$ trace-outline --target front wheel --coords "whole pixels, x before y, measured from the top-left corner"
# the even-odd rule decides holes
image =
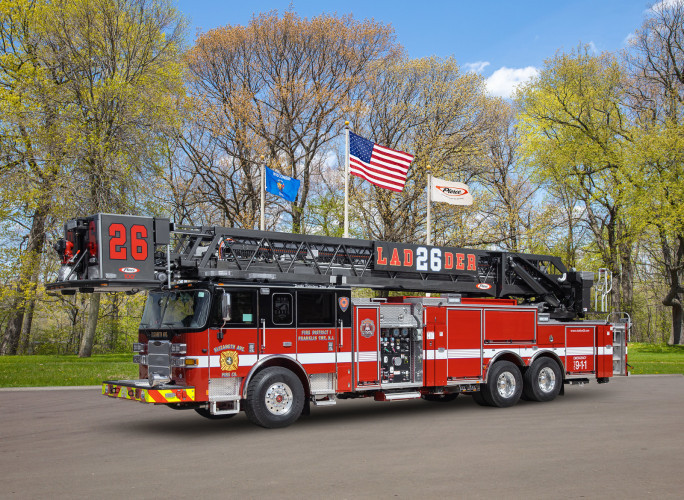
[[[508,407],[512,406],[518,402],[523,392],[523,382],[521,373],[518,367],[510,361],[497,361],[490,369],[488,376],[488,381],[484,388],[483,398],[489,405],[497,407]]]
[[[247,416],[253,423],[266,428],[275,428],[286,427],[298,419],[304,406],[305,394],[299,378],[291,371],[281,367],[269,367],[258,373],[249,384],[247,394],[245,411]]]
[[[554,360],[547,358],[539,358],[532,363],[525,373],[524,378],[524,395],[532,401],[545,402],[553,400],[560,393],[562,381],[562,377],[560,367]]]

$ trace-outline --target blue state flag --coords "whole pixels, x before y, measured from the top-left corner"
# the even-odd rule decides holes
[[[268,167],[265,167],[266,175],[266,190],[271,193],[281,197],[291,202],[295,202],[300,185],[300,180],[278,173]]]

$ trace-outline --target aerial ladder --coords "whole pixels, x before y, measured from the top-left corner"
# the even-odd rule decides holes
[[[521,303],[534,304],[553,319],[570,320],[584,317],[589,312],[593,273],[570,270],[555,256],[377,241],[209,226],[176,225],[167,219],[108,214],[73,219],[65,224],[65,237],[54,245],[63,262],[57,280],[46,287],[64,293],[86,292],[135,291],[155,288],[180,281],[207,280],[252,283],[292,283],[426,293],[454,293],[470,297],[515,298]]]

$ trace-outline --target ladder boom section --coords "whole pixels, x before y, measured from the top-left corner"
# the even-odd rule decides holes
[[[593,283],[593,273],[569,272],[559,258],[551,256],[364,240],[207,226],[175,226],[166,219],[108,214],[99,214],[67,222],[65,226],[65,238],[54,245],[63,262],[57,281],[48,285],[50,289],[71,293],[78,291],[107,291],[149,289],[174,281],[211,280],[223,283],[289,283],[328,286],[347,286],[413,292],[455,293],[470,296],[497,297],[515,297],[525,302],[539,304],[540,309],[555,318],[568,319],[584,316],[589,306],[589,291]]]

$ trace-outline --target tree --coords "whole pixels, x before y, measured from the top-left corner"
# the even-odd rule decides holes
[[[29,257],[42,253],[48,217],[61,207],[60,218],[98,211],[122,211],[141,205],[151,178],[159,172],[155,164],[163,151],[164,133],[175,126],[177,96],[182,92],[180,49],[182,21],[167,0],[60,0],[55,2],[21,2],[4,10],[3,27],[5,31],[3,79],[14,84],[5,86],[6,100],[18,110],[4,119],[8,129],[14,131],[9,142],[22,147],[8,163],[7,173],[27,183],[43,182],[35,191],[29,191],[28,207],[36,207],[22,217],[31,221],[25,263],[21,268],[18,289],[37,279],[35,260]],[[91,300],[92,329],[85,335],[81,355],[89,356],[98,313],[99,295],[93,293]],[[9,322],[2,351],[11,354],[17,338],[15,325],[25,321],[18,318]],[[72,189],[66,189],[57,182],[68,182]],[[24,308],[18,308],[18,316],[23,316]]]
[[[196,104],[193,123],[181,141],[190,169],[211,191],[228,221],[249,227],[256,224],[256,208],[258,204],[258,169],[261,155],[265,155],[271,167],[302,181],[297,201],[280,206],[292,218],[292,231],[296,233],[303,231],[303,216],[310,194],[312,177],[321,166],[333,140],[339,137],[343,118],[357,103],[356,99],[372,64],[390,57],[398,51],[391,28],[371,20],[357,21],[350,16],[321,15],[308,20],[288,11],[281,17],[272,12],[254,17],[247,26],[228,26],[212,30],[200,36],[188,55],[192,93]]]
[[[16,276],[11,290],[10,311],[0,348],[0,354],[17,354],[22,335],[26,343],[31,327],[35,302],[35,291],[40,270],[40,258],[45,245],[50,216],[59,205],[54,198],[64,187],[61,177],[68,153],[62,118],[62,109],[51,99],[65,81],[57,68],[44,63],[41,51],[46,38],[40,27],[41,19],[49,15],[48,4],[38,1],[2,1],[0,5],[0,113],[2,164],[0,175],[4,222],[22,230],[23,236],[14,257]]]
[[[672,309],[672,331],[669,343],[681,345],[684,295],[684,187],[682,180],[684,173],[684,1],[667,3],[663,2],[653,7],[641,28],[632,39],[627,58],[632,79],[629,89],[629,104],[635,115],[634,120],[637,127],[630,159],[637,168],[629,177],[635,199],[635,217],[653,227],[660,245],[660,261],[668,289],[661,302]]]
[[[612,304],[615,310],[632,312],[633,263],[632,258],[635,235],[627,208],[629,203],[624,175],[627,168],[626,150],[633,141],[624,105],[624,74],[616,58],[609,54],[591,55],[586,47],[569,54],[560,54],[547,61],[539,76],[518,91],[517,100],[521,110],[519,130],[523,143],[522,152],[527,161],[534,166],[538,179],[567,189],[581,203],[586,221],[593,234],[594,243],[604,265],[610,269],[617,284],[613,287]]]
[[[485,137],[486,153],[482,160],[483,168],[477,180],[480,191],[478,206],[483,221],[479,224],[482,243],[494,245],[513,252],[532,251],[531,239],[536,238],[538,234],[532,233],[539,215],[535,209],[534,197],[540,188],[539,184],[531,182],[531,174],[519,160],[520,141],[515,128],[515,111],[512,106],[500,99],[493,107],[492,127]]]

